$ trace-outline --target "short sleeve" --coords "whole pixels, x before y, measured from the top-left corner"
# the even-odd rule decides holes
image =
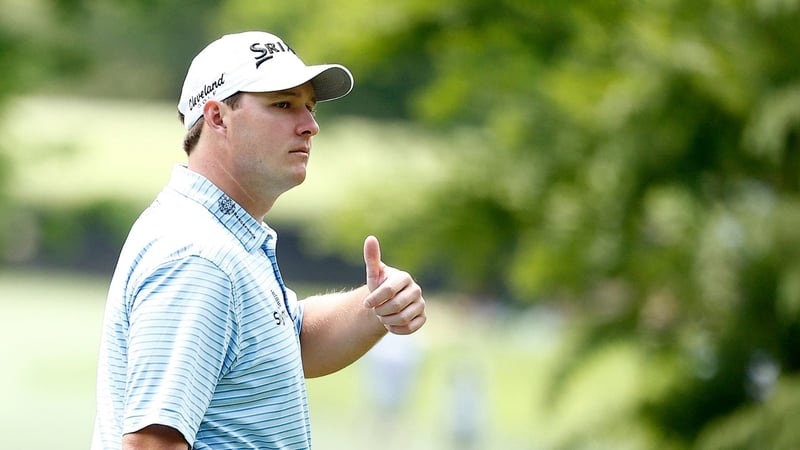
[[[292,290],[288,288],[285,288],[286,297],[286,305],[295,327],[295,332],[299,336],[302,328],[303,314],[303,305],[298,299],[297,294]]]
[[[189,443],[193,442],[220,377],[233,360],[237,349],[236,309],[232,284],[229,277],[218,267],[206,259],[196,256],[187,256],[161,265],[136,286],[130,308],[128,356],[123,433],[130,433],[154,424],[170,426],[180,431]]]

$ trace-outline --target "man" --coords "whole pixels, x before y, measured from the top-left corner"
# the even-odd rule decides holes
[[[276,233],[261,220],[281,194],[304,181],[314,135],[320,130],[314,117],[315,103],[343,97],[353,88],[352,74],[341,65],[305,66],[290,47],[278,37],[259,31],[224,36],[199,52],[188,70],[178,108],[187,133],[184,144],[189,165],[175,167],[168,185],[134,225],[124,247],[109,290],[99,359],[97,413],[92,449],[310,449],[309,416],[304,379],[333,373],[359,358],[387,332],[406,335],[419,329],[426,320],[424,298],[410,275],[382,263],[377,239],[368,236],[364,245],[366,285],[352,291],[313,297],[300,302],[283,283],[275,257]]]

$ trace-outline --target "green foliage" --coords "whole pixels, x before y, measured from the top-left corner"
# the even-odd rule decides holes
[[[11,97],[34,89],[56,74],[67,77],[81,72],[87,65],[86,59],[74,44],[67,32],[69,24],[55,19],[64,17],[64,12],[71,8],[66,4],[78,4],[80,0],[61,0],[57,2],[25,2],[18,0],[0,1],[0,7],[4,12],[0,17],[0,84],[0,121],[10,112],[5,111],[5,105]],[[7,208],[9,201],[6,194],[12,169],[10,159],[7,154],[9,143],[5,139],[0,145],[0,206]],[[9,220],[7,216],[0,222],[0,244],[11,238],[1,232]]]
[[[103,199],[76,207],[51,208],[13,206],[5,208],[6,213],[0,220],[0,265],[11,263],[32,263],[53,267],[69,267],[75,270],[84,270],[109,274],[113,271],[112,263],[117,257],[127,233],[137,214],[137,209],[123,201]]]
[[[184,76],[192,57],[208,41],[214,37],[209,30],[211,20],[217,12],[218,2],[209,0],[187,2],[183,0],[152,1],[148,0],[128,0],[120,2],[95,2],[83,0],[58,0],[57,3],[65,3],[64,9],[76,31],[70,36],[91,59],[92,63],[80,79],[59,80],[52,89],[67,90],[75,94],[94,96],[168,99],[177,102]]]
[[[382,181],[358,187],[351,199],[327,219],[326,227],[309,231],[332,246],[350,246],[368,232],[381,235],[396,264],[443,279],[448,288],[527,304],[552,301],[587,325],[589,330],[564,371],[576,370],[598,346],[618,339],[640,341],[654,358],[672,360],[666,380],[641,401],[641,410],[660,437],[681,446],[739,448],[770,431],[761,414],[785,416],[790,407],[777,406],[777,392],[792,392],[783,379],[800,371],[800,152],[800,3],[782,0],[634,1],[406,0],[389,4],[359,0],[336,2],[304,0],[291,7],[273,2],[232,1],[188,9],[179,2],[126,2],[116,5],[61,0],[43,11],[67,24],[81,24],[78,34],[61,27],[41,36],[60,37],[53,48],[35,32],[48,22],[32,12],[17,24],[0,19],[0,63],[15,62],[0,78],[8,86],[20,86],[28,75],[79,68],[83,60],[69,49],[78,41],[103,63],[95,67],[91,85],[87,92],[174,97],[192,49],[221,32],[251,28],[268,29],[284,36],[307,61],[343,61],[355,71],[356,92],[336,108],[380,118],[412,119],[453,140],[443,143],[436,156],[442,170],[436,173],[397,173],[380,166],[368,168]],[[744,417],[753,420],[751,428],[729,439],[724,434]],[[774,440],[779,448],[799,446],[796,435],[787,432]],[[468,141],[455,139],[462,127],[476,128]],[[721,419],[744,405],[742,414]]]
[[[484,130],[470,146],[444,147],[442,159],[452,167],[430,192],[402,212],[349,209],[331,226],[331,241],[364,230],[356,224],[382,225],[371,230],[403,245],[397,251],[407,264],[443,275],[450,288],[475,293],[495,293],[524,303],[555,300],[584,316],[591,330],[584,344],[588,349],[613,336],[647,341],[656,355],[666,353],[679,360],[672,383],[643,403],[643,410],[662,434],[690,444],[711,420],[759,398],[749,387],[755,360],[767,360],[785,374],[798,372],[798,274],[800,239],[800,117],[797,96],[800,74],[795,63],[800,57],[800,4],[780,1],[651,1],[626,3],[602,1],[562,2],[408,1],[385,6],[353,1],[349,3],[356,12],[341,22],[324,2],[308,2],[314,34],[287,29],[307,49],[325,35],[324,55],[334,54],[364,70],[363,83],[381,87],[402,100],[409,116],[442,130],[471,124]],[[411,177],[372,195],[371,203],[389,204]],[[404,72],[409,56],[416,62],[414,72]],[[359,34],[343,32],[358,26]]]
[[[777,450],[787,450],[795,448],[800,440],[800,430],[795,425],[796,412],[800,409],[800,385],[795,378],[779,384],[768,402],[761,404],[748,406],[726,418],[713,423],[698,441],[697,449],[702,450],[741,450],[757,448],[767,448]]]

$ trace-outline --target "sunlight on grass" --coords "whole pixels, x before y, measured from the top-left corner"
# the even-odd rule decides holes
[[[154,196],[168,178],[173,163],[186,161],[181,149],[182,130],[173,109],[161,104],[74,99],[66,98],[36,98],[17,99],[8,109],[16,112],[3,122],[13,169],[9,195],[24,202],[48,204],[73,203],[100,198],[114,198],[132,201],[141,204]]]
[[[101,199],[120,199],[144,206],[157,194],[168,179],[174,164],[187,162],[181,146],[184,131],[176,117],[175,106],[169,103],[150,103],[62,97],[31,97],[16,99],[8,109],[16,112],[7,116],[0,128],[5,135],[13,169],[9,195],[23,203],[50,205],[83,203]],[[400,180],[413,172],[415,180],[434,181],[441,163],[436,155],[446,147],[443,139],[406,127],[372,123],[362,119],[346,118],[321,125],[323,130],[315,139],[308,177],[303,185],[285,194],[269,215],[277,220],[319,218],[331,213],[330,208],[369,180],[377,180],[374,189],[386,189],[385,184],[404,186]],[[418,181],[405,189],[416,190],[424,188],[425,183]]]

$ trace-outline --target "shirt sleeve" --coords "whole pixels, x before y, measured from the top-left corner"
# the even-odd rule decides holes
[[[290,317],[292,318],[296,334],[300,335],[302,327],[303,317],[303,304],[299,301],[296,293],[292,290],[288,288],[285,288],[286,296],[286,304]]]
[[[178,430],[190,444],[194,441],[202,419],[221,376],[235,358],[237,334],[233,287],[229,277],[218,267],[211,262],[198,256],[187,256],[164,264],[139,283],[129,305],[130,313],[128,356],[123,433],[134,432],[153,424],[169,426]]]

